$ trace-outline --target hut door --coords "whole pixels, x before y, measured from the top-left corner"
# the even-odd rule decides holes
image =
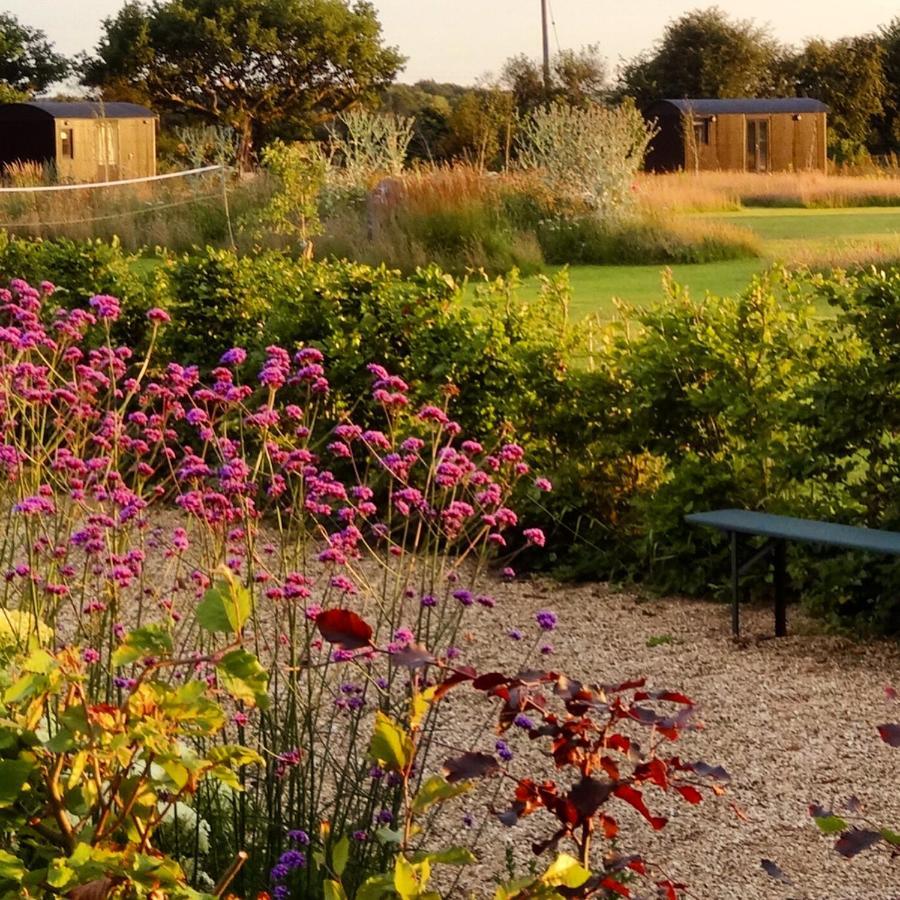
[[[767,172],[769,168],[769,122],[765,119],[748,119],[747,124],[747,147],[746,162],[747,170],[753,172]]]
[[[102,181],[115,180],[119,178],[119,144],[118,121],[111,119],[98,120],[96,130],[97,138],[98,180]]]

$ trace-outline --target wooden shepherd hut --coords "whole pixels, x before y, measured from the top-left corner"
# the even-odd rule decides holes
[[[156,114],[147,108],[130,103],[32,101],[32,102],[0,104],[0,167],[17,162],[52,164],[61,182],[97,182],[156,175]]]
[[[668,99],[657,101],[644,110],[644,117],[658,129],[646,156],[646,169],[657,172],[731,170],[765,173],[784,171],[826,171],[826,119],[828,107],[820,101],[809,98],[760,98],[755,99]]]

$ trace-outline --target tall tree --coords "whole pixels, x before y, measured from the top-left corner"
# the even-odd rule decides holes
[[[550,71],[551,75],[549,93],[545,85],[541,63],[523,54],[508,58],[501,72],[501,83],[511,91],[515,100],[517,110],[522,114],[526,114],[545,104],[558,102],[583,108],[592,102],[601,102],[608,92],[607,66],[599,54],[597,45],[589,45],[577,50],[562,50],[551,61]]]
[[[885,94],[883,102],[884,113],[877,125],[880,139],[878,149],[882,152],[900,153],[900,17],[897,17],[879,30],[878,39],[883,49],[883,68],[885,87]]]
[[[10,13],[0,13],[0,99],[7,100],[25,99],[43,91],[52,84],[65,78],[70,70],[70,63],[66,58],[56,52],[43,31],[23,25]]]
[[[704,97],[708,98],[761,96],[780,92],[776,64],[781,54],[780,47],[767,30],[748,20],[734,20],[717,6],[692,11],[668,23],[661,38],[653,50],[626,63],[620,74],[620,93],[631,96],[642,106],[661,98]]]
[[[876,37],[869,35],[840,39],[831,43],[821,39],[812,39],[792,58],[787,67],[797,94],[821,100],[830,106],[830,127],[833,149],[840,149],[840,141],[849,142],[848,150],[868,145],[873,136],[875,119],[883,114],[886,89],[884,70],[885,50]]]
[[[359,0],[351,5],[347,0],[158,0],[150,5],[131,0],[117,15],[104,21],[104,33],[93,57],[83,61],[83,84],[100,89],[108,99],[137,94],[161,108],[192,112],[210,122],[232,126],[241,136],[241,162],[248,164],[255,144],[270,130],[283,131],[287,121],[300,133],[358,101],[373,99],[394,77],[404,61],[396,49],[383,45],[380,25],[372,3]]]

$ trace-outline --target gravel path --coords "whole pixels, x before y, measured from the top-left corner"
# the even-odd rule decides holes
[[[618,803],[615,812],[627,826],[625,849],[640,851],[663,866],[670,877],[689,883],[692,897],[720,900],[763,898],[801,900],[895,900],[900,897],[900,865],[884,852],[871,852],[846,861],[832,850],[833,840],[820,835],[808,813],[809,802],[837,805],[854,794],[874,821],[900,830],[900,752],[881,742],[874,727],[881,722],[900,720],[900,707],[885,700],[884,684],[900,682],[900,646],[880,641],[860,643],[824,634],[791,607],[788,638],[769,639],[773,626],[771,608],[747,608],[744,617],[744,639],[732,641],[727,606],[681,599],[645,600],[598,585],[570,587],[539,581],[497,587],[498,608],[485,616],[485,627],[469,632],[463,658],[509,671],[511,645],[497,642],[497,619],[488,626],[488,616],[502,615],[504,624],[527,623],[538,609],[552,608],[560,615],[552,667],[591,682],[610,682],[645,674],[653,686],[683,690],[697,702],[705,728],[684,738],[679,755],[725,766],[734,779],[725,798],[709,798],[695,808],[681,802],[668,807],[665,796],[654,792],[652,809],[672,816],[668,826],[656,835],[639,819],[630,819]],[[480,840],[482,864],[475,877],[485,889],[494,874],[503,871],[505,847],[511,844],[520,866],[528,862],[530,839],[490,822]],[[775,860],[791,880],[790,886],[773,880],[760,867],[763,858]],[[549,834],[537,815],[525,820],[527,834]],[[452,700],[461,718],[471,718],[467,699]]]

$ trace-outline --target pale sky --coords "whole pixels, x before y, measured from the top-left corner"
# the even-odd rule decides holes
[[[523,52],[536,57],[540,52],[540,0],[374,0],[387,42],[397,46],[410,59],[399,80],[409,82],[427,78],[469,84],[484,74],[498,71],[506,57]],[[705,0],[551,0],[560,48],[574,48],[596,42],[611,66],[653,45],[667,21],[691,9],[713,5]],[[731,15],[769,25],[776,38],[785,43],[800,43],[805,37],[817,36],[829,39],[868,32],[900,13],[898,0],[719,0],[718,5]],[[94,47],[100,34],[100,21],[122,7],[122,0],[6,0],[4,8],[27,24],[43,29],[62,52],[69,54]],[[551,46],[555,51],[558,40],[551,29]]]

